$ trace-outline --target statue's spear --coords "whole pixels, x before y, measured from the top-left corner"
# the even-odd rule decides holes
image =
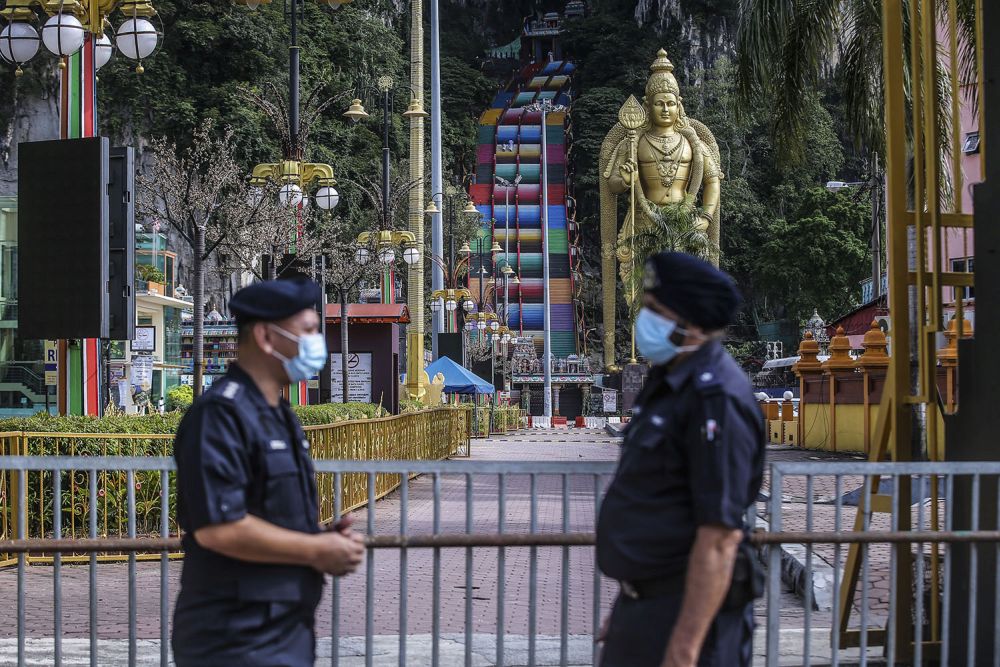
[[[636,297],[635,244],[636,223],[635,218],[636,195],[638,179],[637,158],[638,130],[645,125],[647,116],[644,106],[631,94],[618,113],[619,122],[627,131],[627,136],[629,143],[630,163],[636,166],[636,170],[631,174],[629,210],[632,228],[630,233],[631,253],[631,281],[630,290],[631,302],[634,307]],[[633,315],[631,330],[631,343],[632,351],[630,363],[636,363],[635,319]]]

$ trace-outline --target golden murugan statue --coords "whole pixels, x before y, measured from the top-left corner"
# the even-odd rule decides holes
[[[673,65],[662,48],[652,65],[642,105],[632,96],[621,109],[618,122],[603,141],[600,156],[600,175],[604,333],[606,367],[615,368],[616,268],[623,281],[626,300],[634,310],[644,255],[663,250],[677,250],[699,255],[717,264],[719,255],[721,170],[719,148],[710,130],[703,124],[685,114]],[[620,228],[618,224],[618,195],[629,193],[629,212]]]

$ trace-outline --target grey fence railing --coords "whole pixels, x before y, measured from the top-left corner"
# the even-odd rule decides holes
[[[598,650],[592,641],[617,591],[617,584],[600,576],[594,561],[594,526],[601,497],[615,465],[609,462],[359,461],[315,461],[317,475],[339,492],[349,475],[400,475],[399,490],[354,512],[355,528],[367,534],[367,560],[358,574],[331,581],[317,614],[320,662],[335,665],[364,656],[365,664],[526,664],[595,665]],[[959,526],[950,499],[964,499],[974,509],[985,499],[998,508],[996,485],[1000,463],[888,464],[814,462],[773,464],[767,486],[770,498],[757,504],[759,529],[751,539],[763,548],[768,569],[767,596],[756,607],[755,665],[867,664],[876,659],[915,664],[1000,664],[975,648],[1000,637],[997,627],[977,621],[977,608],[966,600],[1000,550],[1000,526],[972,511],[971,524]],[[35,662],[41,649],[53,665],[83,659],[93,665],[169,663],[170,618],[180,564],[172,559],[180,545],[165,522],[156,534],[136,535],[137,512],[169,517],[172,460],[158,458],[0,457],[0,471],[13,471],[17,483],[6,491],[24,495],[29,485],[49,484],[56,498],[76,479],[88,479],[93,502],[99,473],[112,471],[127,478],[128,537],[102,538],[96,501],[74,509],[91,528],[88,540],[62,540],[63,513],[54,515],[49,537],[24,540],[24,517],[1,517],[17,525],[17,539],[0,541],[0,551],[16,555],[16,568],[0,569],[0,590],[17,590],[16,596],[0,596],[0,614],[17,622],[0,628],[0,661]],[[158,507],[136,507],[134,481],[152,474],[159,476],[160,500]],[[127,566],[98,566],[111,552],[127,555]],[[886,512],[909,495],[910,517]],[[51,566],[27,566],[27,553],[48,556]],[[852,596],[841,597],[842,582],[856,580]],[[912,586],[902,590],[900,573],[912,570]],[[972,581],[956,581],[957,567],[969,571]],[[961,647],[954,647],[955,628],[964,633]],[[121,601],[109,610],[100,600]],[[138,558],[158,554],[158,563]]]
[[[484,653],[501,665],[514,653],[526,655],[527,664],[554,664],[591,664],[597,651],[592,639],[616,592],[616,584],[599,576],[593,553],[595,518],[601,496],[615,466],[612,462],[314,461],[319,483],[331,485],[336,499],[347,480],[360,474],[369,476],[369,503],[352,513],[356,529],[367,534],[366,564],[353,576],[332,579],[317,614],[320,660],[338,666],[344,657],[365,655],[365,665],[384,664],[389,650],[393,664],[428,664],[412,657],[418,649],[432,665],[481,664]],[[24,540],[26,516],[6,518],[17,527],[15,540],[0,541],[0,550],[16,556],[16,596],[0,597],[0,614],[16,620],[16,660],[25,665],[38,637],[44,637],[53,665],[63,664],[68,649],[95,665],[169,662],[169,629],[179,563],[170,561],[181,545],[165,523],[156,535],[136,535],[135,476],[159,474],[160,505],[139,510],[168,518],[174,463],[166,458],[91,457],[0,457],[0,471],[14,471],[11,492],[20,495],[19,507],[26,507],[26,489],[44,484],[53,486],[53,497],[60,497],[72,475],[89,477],[91,503],[82,510],[90,527],[89,539],[62,540],[63,513],[53,516],[51,538]],[[97,475],[109,470],[126,477],[128,537],[101,538]],[[39,574],[28,586],[27,553],[51,555],[51,594],[38,593]],[[375,476],[400,475],[401,485],[392,495],[375,502]],[[97,562],[113,553],[127,554],[127,577],[119,568],[111,581]],[[121,599],[120,612],[112,618],[100,599]],[[68,554],[88,554],[80,567],[67,566]],[[15,569],[0,570],[0,589],[11,579]],[[138,555],[160,552],[159,563],[140,561]],[[69,632],[65,618],[87,618]],[[4,639],[13,627],[0,628],[0,650]],[[82,593],[81,599],[65,596],[64,589]],[[149,603],[154,591],[158,591],[158,606]],[[340,517],[339,501],[333,519]]]
[[[996,568],[1000,551],[1000,496],[997,492],[1000,462],[869,463],[869,462],[774,463],[770,468],[769,501],[760,504],[758,526],[768,532],[757,535],[757,542],[767,543],[768,582],[765,665],[854,665],[881,664],[1000,665],[1000,569]],[[781,595],[789,584],[801,594],[803,605],[792,610]],[[984,596],[991,619],[977,618],[984,610]]]

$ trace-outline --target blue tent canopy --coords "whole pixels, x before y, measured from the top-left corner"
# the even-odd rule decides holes
[[[426,367],[427,376],[433,380],[436,374],[440,373],[444,375],[445,381],[444,393],[471,394],[491,394],[495,392],[494,386],[446,356],[443,356]]]

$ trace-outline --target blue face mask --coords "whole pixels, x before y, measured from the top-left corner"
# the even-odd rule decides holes
[[[647,308],[642,308],[637,317],[635,326],[636,332],[636,344],[641,354],[653,365],[660,365],[668,363],[680,353],[696,350],[699,345],[679,346],[671,341],[671,337],[676,331],[687,332],[679,328],[677,322],[667,318]]]
[[[295,357],[289,358],[285,357],[276,351],[272,351],[273,356],[281,360],[290,382],[298,382],[308,380],[318,374],[326,364],[327,350],[325,339],[320,333],[296,336],[272,324],[272,329],[288,339],[298,343],[298,353]]]

